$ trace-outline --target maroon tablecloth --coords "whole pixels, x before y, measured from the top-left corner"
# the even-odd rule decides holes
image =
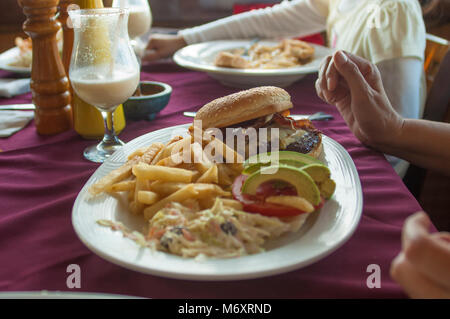
[[[318,111],[332,113],[336,119],[328,122],[316,122],[318,128],[344,146],[355,162],[362,184],[364,200],[363,215],[356,231],[351,239],[331,255],[308,267],[288,273],[261,279],[227,282],[195,282],[161,278],[134,272],[115,265],[98,257],[85,247],[76,236],[71,224],[71,210],[77,194],[98,165],[82,159],[82,150],[93,142],[81,139],[73,130],[54,136],[37,136],[33,122],[10,138],[0,139],[0,235],[0,291],[34,291],[38,290],[79,291],[123,294],[156,298],[356,298],[376,297],[383,298],[405,297],[401,289],[389,276],[389,264],[400,249],[401,227],[406,217],[421,209],[419,205],[381,154],[365,147],[354,137],[334,107],[325,104],[315,95],[314,84],[315,76],[310,75],[287,89],[292,96],[295,107],[293,113],[312,113]],[[149,131],[187,122],[191,119],[182,116],[182,111],[195,111],[201,105],[215,98],[237,91],[223,86],[204,74],[183,70],[168,62],[146,66],[143,79],[167,82],[173,87],[173,95],[167,108],[153,121],[128,122],[120,137],[126,142]],[[69,264],[78,264],[81,269],[81,289],[69,289],[66,284]],[[368,288],[366,281],[369,275],[367,268],[372,263],[381,267],[381,288]],[[9,100],[1,99],[0,104],[30,102],[30,94]]]

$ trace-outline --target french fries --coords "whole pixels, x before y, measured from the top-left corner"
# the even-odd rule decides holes
[[[151,163],[152,161],[159,152],[164,148],[164,144],[160,143],[153,143],[145,152],[141,157],[140,162],[147,163]]]
[[[132,168],[134,164],[138,163],[139,159],[140,158],[136,157],[129,161],[124,165],[117,169],[112,171],[107,175],[103,177],[93,185],[90,187],[89,191],[91,195],[97,195],[109,189],[112,185],[124,180],[132,175]]]
[[[117,183],[113,184],[106,190],[109,192],[115,193],[119,192],[130,191],[136,188],[136,181],[134,180],[126,180],[128,181],[124,181]]]
[[[176,154],[185,150],[189,147],[192,142],[192,138],[193,137],[189,136],[187,137],[167,145],[162,151],[162,158],[165,158]]]
[[[224,159],[224,163],[228,163],[233,169],[242,173],[243,167],[244,158],[234,150],[220,140],[213,137],[211,137],[204,140],[205,150],[207,154],[212,153],[212,150],[214,150],[214,158],[221,157]]]
[[[171,202],[181,202],[199,194],[194,188],[194,184],[188,184],[174,193],[157,202],[153,205],[145,208],[144,212],[144,216],[146,220],[151,219],[158,211]]]
[[[228,197],[232,194],[228,192],[223,190],[220,186],[212,184],[198,183],[196,183],[192,185],[194,185],[194,189],[198,192],[199,196],[211,197],[213,196]]]
[[[243,210],[243,206],[242,203],[236,200],[232,199],[222,198],[221,200],[224,206],[226,206],[232,208],[236,210],[241,211]]]
[[[145,152],[147,149],[147,147],[142,147],[138,149],[137,149],[127,157],[128,161],[133,159],[137,157],[141,157]]]
[[[184,137],[178,136],[165,145],[157,142],[147,147],[139,148],[128,156],[128,161],[121,167],[113,171],[93,185],[89,190],[92,195],[97,195],[104,192],[111,193],[126,192],[126,197],[128,201],[128,206],[131,213],[141,215],[147,220],[151,219],[157,212],[172,202],[176,202],[203,209],[212,208],[217,198],[222,198],[224,206],[243,209],[240,203],[231,199],[232,195],[228,190],[236,176],[242,172],[242,162],[236,152],[217,139],[207,138],[199,142],[191,136]],[[217,156],[224,161],[216,163],[205,151],[205,146],[211,143],[216,148]]]
[[[138,196],[141,191],[145,191],[149,189],[149,180],[139,176],[136,176],[136,181],[135,185],[133,203],[130,203],[130,209],[134,214],[138,215],[142,213],[145,207],[143,203],[138,200]],[[148,165],[143,163],[142,163],[142,165]]]
[[[153,165],[149,165],[144,163],[139,163],[133,167],[132,171],[135,176],[145,179],[150,180],[156,180],[168,182],[174,182],[189,183],[192,181],[192,177],[196,174],[196,172],[180,168],[169,167]]]
[[[133,166],[141,162],[147,163],[152,161],[156,154],[165,146],[161,143],[154,143],[146,149],[141,155],[136,154],[122,166],[112,171],[107,175],[102,178],[90,187],[89,191],[91,195],[97,195],[102,193],[108,190],[112,185],[120,182],[128,178],[132,175],[132,170]]]
[[[229,186],[234,182],[229,174],[229,171],[224,168],[224,165],[220,164],[217,165],[218,175],[218,183],[223,186]]]
[[[138,194],[137,198],[140,203],[144,204],[151,205],[157,202],[159,198],[158,194],[155,193],[150,191],[139,191]]]
[[[201,183],[212,183],[217,184],[219,183],[218,166],[215,164],[214,164],[199,177],[196,182]]]
[[[186,183],[167,182],[159,181],[154,181],[150,186],[150,190],[156,193],[161,195],[163,197],[167,196],[177,191],[187,185]]]

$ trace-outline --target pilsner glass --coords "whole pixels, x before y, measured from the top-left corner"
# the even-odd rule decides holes
[[[75,92],[81,99],[97,108],[103,115],[105,126],[105,134],[103,140],[97,145],[89,147],[84,150],[84,158],[94,162],[102,162],[124,144],[115,135],[113,115],[114,110],[134,93],[139,83],[139,65],[130,43],[127,29],[128,17],[128,9],[105,8],[101,9],[71,10],[69,12],[74,30],[74,45],[69,73],[70,81]]]
[[[152,22],[152,15],[148,0],[114,0],[112,4],[113,7],[119,7],[122,5],[129,9],[128,32],[133,46],[138,56],[141,56],[143,48],[140,48],[141,45],[138,40],[139,37],[145,34],[150,30]]]

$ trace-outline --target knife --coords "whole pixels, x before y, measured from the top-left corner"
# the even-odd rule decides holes
[[[35,105],[33,104],[15,104],[11,105],[0,105],[0,110],[35,110]]]
[[[291,114],[290,117],[292,117],[294,120],[305,119],[320,121],[327,120],[331,120],[335,118],[332,115],[321,112],[318,112],[311,115],[297,115]],[[197,112],[184,112],[183,115],[187,117],[195,117],[196,113]]]

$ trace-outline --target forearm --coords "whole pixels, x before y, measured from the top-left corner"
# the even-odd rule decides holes
[[[377,67],[380,72],[385,92],[388,97],[391,104],[400,115],[405,118],[414,118],[416,119],[421,117],[424,102],[425,88],[422,84],[422,80],[423,64],[421,60],[414,58],[398,58],[378,62]]]
[[[404,159],[412,163],[425,168],[439,171],[446,175],[450,176],[450,124],[446,123],[423,120],[411,119],[405,119],[402,128],[397,136],[392,136],[384,142],[374,147],[385,153],[393,155]]]
[[[197,27],[180,31],[179,34],[183,36],[188,44],[223,39],[236,39],[258,37],[265,38],[269,38],[306,35],[325,30],[326,18],[312,3],[312,0],[295,0],[288,2],[283,2],[270,8],[255,10],[232,16],[222,19]]]

